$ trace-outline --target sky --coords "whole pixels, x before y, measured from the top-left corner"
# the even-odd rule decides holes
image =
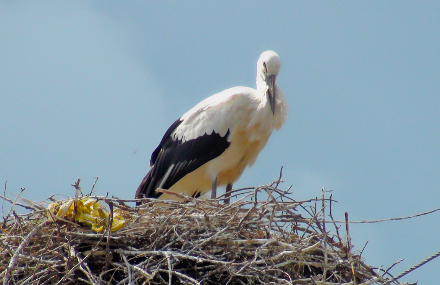
[[[150,155],[170,124],[202,99],[233,86],[255,87],[256,61],[263,50],[274,50],[280,55],[282,66],[277,82],[285,93],[289,106],[289,116],[283,128],[273,134],[254,166],[245,172],[234,188],[263,185],[276,180],[283,165],[284,190],[292,185],[292,198],[299,200],[320,197],[323,185],[338,202],[333,209],[335,218],[342,220],[344,212],[348,212],[350,220],[372,220],[413,215],[440,207],[440,1],[247,1],[227,2],[193,1],[188,3],[165,1],[0,1],[0,181],[11,194],[26,188],[23,197],[40,202],[53,194],[74,195],[72,184],[80,176],[83,190],[89,192],[97,176],[96,194],[130,199],[149,168]],[[405,259],[391,270],[394,276],[440,250],[440,212],[429,215],[404,221],[351,225],[350,232],[355,249],[360,250],[368,243],[362,254],[367,264],[387,268],[399,259]],[[432,284],[440,264],[439,258],[401,279],[407,282]]]

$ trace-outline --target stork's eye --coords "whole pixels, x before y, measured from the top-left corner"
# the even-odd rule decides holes
[[[267,67],[265,62],[263,62],[263,65],[265,69],[266,70],[264,70],[266,74],[267,72]]]

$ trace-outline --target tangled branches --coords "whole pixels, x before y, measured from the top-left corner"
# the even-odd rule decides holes
[[[331,197],[326,199],[324,191],[322,198],[305,201],[295,201],[287,197],[290,192],[278,189],[279,180],[265,186],[235,190],[233,195],[239,198],[230,205],[187,197],[185,203],[173,201],[160,201],[153,199],[143,199],[143,205],[134,208],[127,204],[135,201],[103,197],[88,197],[107,205],[111,212],[110,219],[115,211],[127,221],[126,225],[115,233],[110,230],[111,220],[104,232],[96,233],[85,225],[68,219],[50,217],[46,208],[36,203],[21,204],[2,197],[17,207],[21,205],[29,209],[28,213],[20,215],[11,210],[5,218],[0,235],[0,280],[6,284],[61,284],[70,283],[101,284],[286,284],[384,284],[392,280],[377,273],[363,262],[358,254],[354,253],[348,240],[339,236],[339,230],[331,215]],[[334,234],[328,229],[330,225],[336,227]]]

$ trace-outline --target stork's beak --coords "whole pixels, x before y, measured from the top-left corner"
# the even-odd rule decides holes
[[[276,77],[275,75],[271,75],[267,77],[267,85],[268,87],[267,94],[271,109],[273,114],[275,113],[275,104],[276,100],[275,91],[275,83]]]

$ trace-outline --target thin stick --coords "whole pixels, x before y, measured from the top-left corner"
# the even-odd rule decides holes
[[[4,226],[6,223],[6,219],[4,215],[4,205],[5,199],[2,199],[2,216],[4,221],[3,224]],[[7,181],[6,179],[4,186],[4,192],[3,196],[6,197],[7,185]]]
[[[98,180],[98,177],[95,177],[95,180],[93,184],[90,192],[89,195],[90,196],[94,191],[95,186]]]
[[[345,212],[345,221],[347,240],[347,258],[350,259],[351,259],[351,247],[352,249],[349,227],[348,212]]]
[[[385,283],[384,285],[387,285],[391,283],[396,281],[409,273],[417,269],[427,263],[436,258],[440,256],[440,251],[432,255],[426,259],[415,265],[406,270],[390,280]]]
[[[322,215],[323,231],[324,237],[323,235],[324,251],[324,269],[322,277],[322,282],[324,282],[326,281],[327,269],[328,260],[327,245],[327,236],[325,218],[325,206],[326,208],[325,201],[325,187],[324,185],[321,191],[322,191],[322,205],[321,203],[322,211]]]
[[[167,260],[168,266],[168,267],[169,285],[172,285],[172,267],[170,258],[170,254],[168,253],[166,253],[165,256]]]
[[[350,221],[351,224],[370,223],[377,223],[391,221],[397,221],[409,219],[417,217],[419,217],[430,214],[435,212],[440,211],[440,208],[439,208],[425,212],[409,216],[403,217],[390,218],[386,219],[375,220],[367,221],[369,220],[359,221]],[[333,221],[336,223],[347,223],[344,221]]]
[[[6,272],[4,280],[4,284],[7,285],[9,284],[10,275],[13,269],[19,255],[25,246],[27,246],[31,238],[43,227],[49,222],[45,221],[33,229],[26,237],[16,250],[10,261],[7,269]]]
[[[7,215],[6,214],[5,223],[6,221],[9,217],[13,211],[13,209],[18,200],[20,196],[23,192],[25,189],[26,188],[21,188],[20,192],[19,193],[11,204],[11,207]]]
[[[107,231],[107,235],[106,254],[106,269],[108,269],[111,261],[110,258],[110,244],[111,230],[113,222],[113,203],[110,201],[106,201],[109,206],[110,210],[109,220],[108,222]]]

